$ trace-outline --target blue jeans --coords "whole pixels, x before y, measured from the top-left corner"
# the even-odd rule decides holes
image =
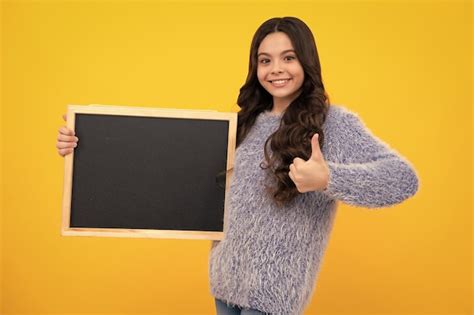
[[[261,315],[266,314],[254,309],[242,308],[237,306],[233,307],[229,306],[224,302],[218,299],[215,299],[215,300],[217,315]]]

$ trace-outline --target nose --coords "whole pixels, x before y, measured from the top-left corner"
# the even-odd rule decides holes
[[[283,71],[279,62],[277,61],[276,60],[273,64],[273,66],[271,70],[271,73],[274,74],[278,73],[282,73]]]

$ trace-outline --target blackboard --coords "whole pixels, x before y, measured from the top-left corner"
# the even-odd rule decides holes
[[[226,199],[234,157],[237,114],[224,112],[103,105],[68,105],[67,126],[75,131],[79,141],[73,153],[65,156],[65,175],[63,199],[63,215],[62,234],[69,236],[96,236],[174,238],[221,240],[223,236]]]

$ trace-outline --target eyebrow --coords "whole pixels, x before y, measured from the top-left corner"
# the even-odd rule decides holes
[[[289,52],[296,52],[292,49],[289,49],[284,51],[280,54],[282,55]],[[265,52],[262,52],[258,54],[257,57],[259,57],[261,55],[265,55],[269,56],[271,55]]]

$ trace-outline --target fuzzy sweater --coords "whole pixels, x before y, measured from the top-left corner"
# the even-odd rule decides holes
[[[340,105],[331,105],[323,128],[325,142],[321,150],[329,168],[329,183],[326,190],[301,193],[291,203],[279,208],[264,190],[264,183],[269,183],[271,179],[267,172],[258,166],[264,161],[263,147],[266,139],[278,128],[282,116],[265,112],[260,114],[248,135],[236,150],[233,173],[230,185],[230,193],[226,209],[224,237],[222,241],[213,241],[209,257],[209,270],[211,294],[229,305],[257,309],[262,312],[278,315],[293,315],[302,314],[309,303],[316,286],[316,282],[337,209],[337,201],[366,208],[381,208],[397,204],[414,195],[418,189],[419,181],[416,171],[409,161],[371,133],[357,114]]]

